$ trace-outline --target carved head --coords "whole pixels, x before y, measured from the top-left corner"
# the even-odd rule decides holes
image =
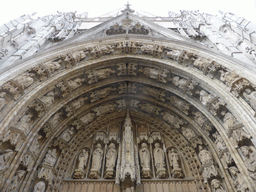
[[[113,148],[114,149],[115,148],[115,144],[113,143],[112,142],[109,146],[109,148]]]
[[[45,188],[45,183],[42,181],[39,182],[35,185],[34,190],[36,192],[43,192]]]
[[[236,168],[238,167],[233,166],[229,168],[229,170],[232,176],[233,174],[233,176],[238,175],[236,174],[240,171]]]
[[[213,179],[211,182],[211,186],[215,189],[221,188],[220,187],[220,181],[216,179]]]
[[[141,148],[147,148],[147,144],[146,143],[142,143],[141,146]]]
[[[160,144],[159,143],[155,143],[155,148],[160,148]]]
[[[101,144],[99,142],[96,146],[96,148],[102,148]]]
[[[245,157],[249,156],[249,147],[247,146],[243,146],[241,147],[240,148],[241,152]]]
[[[177,149],[173,148],[172,148],[168,151],[171,153],[177,153]]]

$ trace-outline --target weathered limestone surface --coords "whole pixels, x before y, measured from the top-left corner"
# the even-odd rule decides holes
[[[0,28],[0,170],[0,191],[7,191],[121,191],[196,191],[256,191],[256,176],[255,151],[256,139],[255,94],[256,90],[255,43],[256,43],[255,26],[247,21],[227,13],[219,17],[196,12],[184,11],[179,14],[170,13],[169,18],[142,18],[135,14],[128,4],[117,17],[98,18],[97,23],[101,24],[89,30],[89,26],[96,20],[72,12],[36,18],[32,15],[26,15]],[[164,29],[163,25],[172,27]]]

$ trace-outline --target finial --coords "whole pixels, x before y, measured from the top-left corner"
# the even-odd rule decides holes
[[[132,13],[136,12],[130,8],[131,3],[130,5],[128,1],[126,5],[125,5],[126,7],[127,8],[121,11],[123,13],[129,12]]]

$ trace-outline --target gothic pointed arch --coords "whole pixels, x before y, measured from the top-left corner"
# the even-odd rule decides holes
[[[256,101],[255,90],[256,81],[254,68],[251,64],[238,60],[219,52],[213,51],[189,38],[141,18],[133,13],[128,5],[122,14],[84,32],[76,35],[62,42],[60,30],[51,41],[61,41],[54,46],[47,48],[47,46],[36,54],[13,63],[7,68],[3,68],[0,79],[1,135],[1,152],[0,189],[6,191],[146,191],[150,188],[159,191],[182,191],[255,191],[256,167],[255,161],[256,155],[255,143],[256,133],[255,105]],[[228,30],[228,26],[222,26],[220,30]]]

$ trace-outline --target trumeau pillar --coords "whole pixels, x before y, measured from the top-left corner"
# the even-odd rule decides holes
[[[121,186],[122,191],[125,191],[134,190],[136,186],[140,184],[140,167],[138,163],[138,152],[135,147],[133,137],[134,139],[134,134],[132,130],[132,122],[130,116],[129,111],[127,111],[126,120],[125,118],[123,136],[121,144],[122,148],[121,157],[121,166],[118,168],[116,178],[116,184],[120,184]]]

